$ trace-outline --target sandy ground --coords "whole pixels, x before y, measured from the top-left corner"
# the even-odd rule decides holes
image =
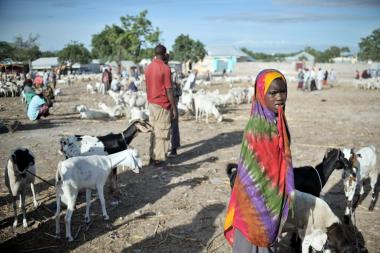
[[[55,232],[55,224],[53,214],[48,207],[54,206],[55,196],[54,188],[36,178],[36,190],[39,207],[34,208],[31,198],[27,197],[27,214],[29,227],[25,229],[19,226],[13,232],[13,212],[11,206],[11,199],[4,184],[4,172],[1,168],[0,191],[0,249],[15,252],[48,251],[55,252],[190,252],[231,252],[222,234],[225,214],[230,192],[228,180],[225,173],[225,163],[236,162],[239,154],[242,132],[248,117],[250,104],[235,106],[229,106],[223,112],[225,119],[222,123],[216,123],[214,119],[208,124],[202,122],[197,124],[192,117],[181,117],[180,122],[182,145],[178,157],[172,159],[167,169],[157,169],[145,166],[140,174],[119,170],[119,183],[121,202],[118,206],[111,206],[110,195],[106,193],[106,202],[110,220],[103,221],[99,204],[95,193],[91,209],[93,224],[84,225],[84,194],[80,194],[72,220],[72,233],[76,238],[75,242],[69,244],[63,239],[56,240],[51,237]],[[294,84],[290,84],[287,106],[287,116],[292,138],[292,152],[294,166],[315,165],[321,161],[327,148],[332,147],[360,147],[373,144],[380,150],[380,92],[357,90],[348,84],[312,93],[297,91]],[[37,174],[53,184],[57,162],[63,158],[58,154],[60,135],[77,134],[104,135],[110,132],[122,132],[128,123],[125,119],[109,121],[83,120],[72,110],[75,104],[85,104],[96,108],[99,101],[112,105],[111,97],[85,94],[85,83],[77,83],[69,87],[61,87],[64,95],[58,97],[50,117],[38,123],[29,122],[25,115],[25,110],[19,98],[0,98],[0,118],[7,120],[17,119],[22,123],[13,134],[4,130],[0,135],[0,163],[3,168],[11,150],[17,147],[28,147],[36,156]],[[379,202],[372,213],[367,210],[370,198],[368,197],[356,211],[356,225],[364,239],[369,252],[380,252],[380,221]],[[323,191],[323,196],[337,215],[341,217],[344,211],[344,195],[339,171],[334,171]],[[131,144],[138,149],[144,158],[144,164],[148,162],[149,134],[139,134]],[[64,220],[61,214],[61,236],[64,238]],[[211,89],[227,90],[227,86],[215,85]]]

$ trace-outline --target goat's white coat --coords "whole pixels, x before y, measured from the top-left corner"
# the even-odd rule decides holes
[[[344,182],[344,188],[346,197],[348,201],[352,201],[354,197],[357,188],[360,187],[360,195],[364,194],[363,184],[363,180],[370,179],[370,184],[372,191],[372,201],[374,201],[375,186],[377,182],[378,175],[377,162],[376,148],[372,145],[370,146],[364,147],[355,152],[356,156],[357,164],[353,164],[353,170],[357,177],[351,176],[347,177]],[[351,156],[351,150],[346,148],[342,149],[345,159],[349,160]],[[350,209],[347,205],[346,209],[345,214],[349,216]]]
[[[309,253],[309,246],[311,246],[316,250],[321,250],[326,242],[327,238],[327,228],[336,223],[340,223],[339,219],[333,212],[327,203],[323,200],[310,194],[294,190],[294,197],[293,201],[295,201],[294,205],[295,209],[290,209],[287,220],[283,229],[283,232],[291,231],[296,229],[302,240],[302,253]]]
[[[56,196],[57,210],[55,215],[56,225],[56,236],[59,237],[60,233],[60,226],[59,222],[60,214],[60,201],[64,202],[67,206],[67,210],[65,218],[66,230],[66,236],[70,242],[74,240],[71,234],[71,217],[74,209],[78,191],[81,189],[86,189],[86,207],[85,222],[90,222],[90,217],[89,212],[90,206],[91,190],[96,188],[98,193],[104,219],[107,220],[109,219],[106,209],[105,204],[103,188],[111,169],[120,165],[124,165],[132,169],[135,173],[139,173],[139,170],[142,166],[142,160],[135,149],[128,149],[108,156],[101,156],[97,155],[91,156],[83,156],[70,158],[61,162],[59,162],[56,175]]]

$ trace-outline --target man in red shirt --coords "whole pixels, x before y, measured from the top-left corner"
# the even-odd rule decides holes
[[[153,131],[150,138],[150,162],[153,162],[157,166],[161,166],[166,160],[166,153],[168,149],[169,139],[169,131],[171,124],[171,119],[177,118],[177,113],[175,109],[175,105],[171,81],[170,69],[163,61],[166,53],[166,49],[162,44],[155,47],[155,57],[150,65],[149,64],[145,71],[146,88],[147,92],[147,97],[149,104],[149,121],[153,127]]]

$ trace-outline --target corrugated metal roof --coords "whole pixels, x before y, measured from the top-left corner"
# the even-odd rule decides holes
[[[240,49],[233,46],[224,46],[218,45],[220,46],[210,46],[206,47],[206,49],[208,53],[209,56],[230,56],[243,57],[247,57],[249,56],[240,50]]]
[[[58,66],[58,57],[42,57],[44,58],[40,58],[32,62],[32,69],[48,69],[54,66]]]

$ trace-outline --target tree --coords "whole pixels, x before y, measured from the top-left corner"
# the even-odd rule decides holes
[[[12,58],[14,60],[28,62],[26,61],[31,61],[36,59],[40,57],[41,56],[41,52],[39,48],[38,42],[39,36],[38,34],[34,35],[33,34],[29,34],[28,38],[24,39],[21,35],[19,35],[14,38],[14,42],[12,45],[14,48],[14,52]]]
[[[200,40],[195,41],[188,36],[190,35],[186,35],[182,34],[176,38],[173,46],[172,47],[172,52],[171,56],[173,59],[184,63],[190,61],[195,63],[204,59],[204,58],[207,54],[207,51],[205,49],[204,44],[199,41]]]
[[[359,44],[359,51],[358,56],[359,60],[365,60],[380,61],[380,27],[372,32],[372,34],[364,38],[362,38],[360,43]]]
[[[118,62],[124,59],[132,60],[136,63],[140,61],[144,57],[146,57],[147,52],[150,52],[154,45],[158,43],[160,34],[161,33],[159,29],[152,26],[152,22],[147,19],[147,10],[144,10],[136,16],[127,15],[120,18],[121,26],[116,25],[108,26],[108,25],[98,34],[93,35],[92,42],[93,51],[92,49],[93,56],[98,57],[104,60],[114,60]]]
[[[9,43],[4,41],[0,41],[0,60],[6,59],[7,58],[14,59],[15,57],[14,58],[15,51],[15,47]]]
[[[91,55],[88,49],[84,47],[83,43],[79,43],[74,41],[69,44],[66,45],[63,49],[58,52],[58,61],[62,64],[72,64],[77,63],[84,64],[89,63],[91,59]]]

